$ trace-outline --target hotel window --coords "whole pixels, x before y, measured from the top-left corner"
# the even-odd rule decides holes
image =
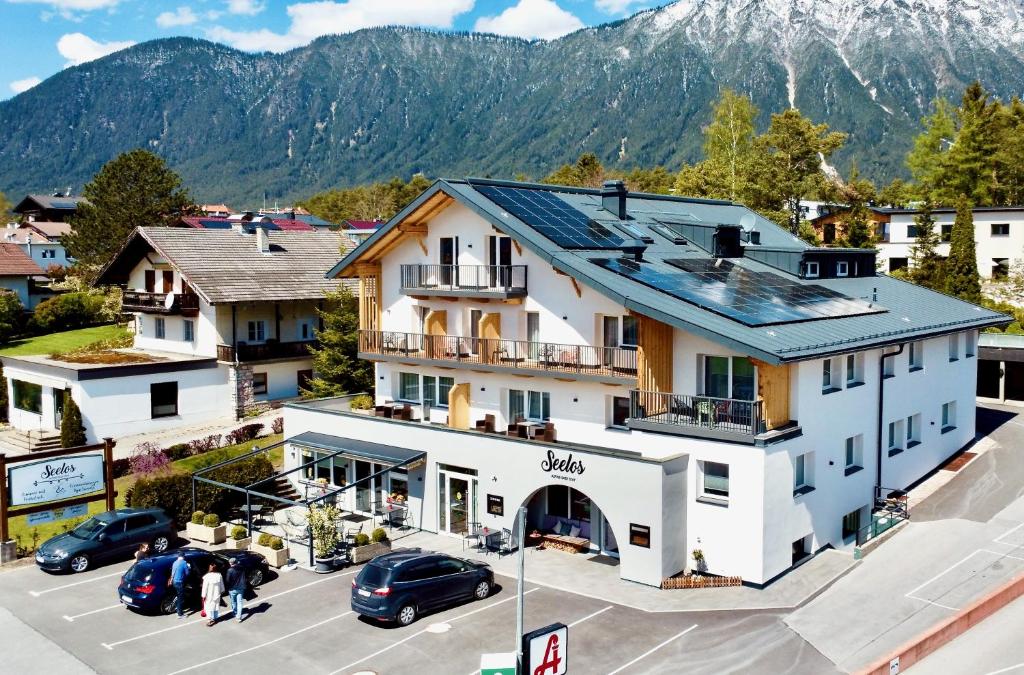
[[[956,401],[952,401],[943,404],[941,414],[941,429],[942,433],[952,430],[956,428]]]
[[[973,358],[976,354],[976,344],[977,336],[974,331],[969,331],[965,333],[965,358]]]
[[[909,343],[908,348],[908,352],[909,370],[912,372],[922,370],[924,366],[923,363],[923,343],[918,341]]]
[[[12,404],[14,408],[27,412],[41,414],[42,398],[42,386],[38,384],[28,382],[15,379],[12,380],[13,396]]]
[[[399,394],[397,398],[403,401],[420,403],[419,379],[419,375],[414,373],[403,373],[399,373]]]
[[[918,227],[915,225],[907,225],[907,238],[916,238],[918,235]]]
[[[794,494],[804,494],[813,490],[814,484],[814,452],[809,452],[794,457]]]
[[[845,439],[845,452],[844,463],[846,475],[849,475],[863,468],[863,435],[856,436]]]
[[[959,360],[959,334],[951,334],[948,339],[948,351],[949,361],[952,362]]]
[[[902,451],[903,433],[903,420],[895,421],[889,423],[888,428],[887,449],[890,456],[897,454]]]
[[[298,327],[298,336],[301,341],[308,341],[314,339],[314,327],[313,320],[309,319],[301,320]]]
[[[184,319],[182,326],[182,339],[186,342],[193,342],[195,338],[194,333],[194,320]]]
[[[638,345],[639,327],[637,318],[632,316],[624,316],[621,323],[622,329],[622,333],[621,346],[627,348],[634,348]]]
[[[430,407],[448,407],[449,403],[449,394],[451,389],[454,385],[454,378],[450,377],[437,377],[424,375],[422,380],[423,400],[424,404]]]
[[[729,465],[715,462],[704,461],[699,463],[701,470],[702,478],[701,495],[719,500],[728,499],[729,495]]]
[[[941,242],[950,242],[951,240],[952,224],[941,224]]]
[[[883,377],[887,378],[895,376],[895,356],[883,359]],[[891,347],[883,349],[883,354],[893,354],[897,352],[899,348]]]
[[[528,420],[537,421],[546,421],[550,419],[550,394],[546,392],[515,390],[509,390],[508,405],[509,412],[508,417],[510,422],[522,417]]]
[[[157,317],[155,320],[155,337],[158,339],[164,339],[166,336],[166,323],[165,319],[161,317]]]
[[[906,447],[912,447],[920,443],[921,423],[921,415],[919,413],[907,417],[905,422],[906,426]]]
[[[268,384],[267,373],[253,373],[252,390],[254,395],[266,395],[268,392]]]
[[[991,229],[991,236],[995,237],[1000,236],[1009,236],[1009,223],[994,223],[990,225]]]
[[[158,418],[176,416],[178,413],[178,386],[177,382],[164,382],[150,384],[151,406],[151,418]]]
[[[850,354],[845,357],[846,371],[846,386],[850,387],[863,384],[863,373],[864,355],[859,354]]]
[[[847,277],[849,274],[849,263],[845,261],[841,261],[836,263],[836,277]]]
[[[860,515],[861,509],[857,509],[845,515],[842,520],[842,537],[844,540],[856,536],[860,528]]]
[[[264,342],[266,339],[266,322],[262,320],[250,320],[247,325],[248,331],[248,342],[255,343]]]
[[[822,392],[826,394],[840,390],[838,368],[836,359],[824,359],[822,363]]]
[[[743,357],[704,356],[702,361],[703,369],[703,390],[702,395],[717,398],[749,401],[754,400],[755,390],[755,368],[748,358]]]
[[[819,278],[819,262],[807,262],[805,269],[805,278]]]
[[[627,428],[627,423],[630,413],[630,399],[627,397],[611,397],[611,417],[609,426],[616,428]]]

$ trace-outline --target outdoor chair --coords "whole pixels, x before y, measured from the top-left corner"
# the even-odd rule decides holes
[[[516,436],[518,433],[519,423],[524,422],[525,418],[522,416],[517,416],[514,421],[507,426],[507,436]]]
[[[358,527],[346,528],[344,535],[344,540],[354,542],[357,535],[361,533],[363,528],[363,524],[361,522]]]
[[[466,550],[468,542],[472,541],[476,543],[470,548],[479,548],[483,545],[484,537],[481,527],[481,524],[477,522],[472,522],[468,524],[468,532],[464,533],[462,541],[463,546],[463,550]]]
[[[500,542],[496,550],[499,558],[504,555],[514,553],[518,548],[518,543],[509,529],[503,528],[501,532]]]
[[[551,443],[556,442],[556,435],[554,423],[549,421],[545,423],[543,427],[538,427],[534,433],[534,440],[537,440]]]
[[[487,414],[483,420],[477,420],[475,424],[476,431],[481,431],[485,433],[495,433],[496,416],[492,414]]]

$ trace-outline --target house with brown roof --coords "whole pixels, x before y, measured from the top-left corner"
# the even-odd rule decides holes
[[[0,288],[14,292],[27,310],[39,301],[34,299],[34,278],[45,276],[43,271],[16,243],[6,242],[0,242]]]
[[[73,263],[73,259],[69,257],[61,241],[61,237],[71,231],[71,225],[64,222],[38,221],[25,221],[27,222],[9,224],[3,231],[2,241],[17,244],[43,271],[52,265],[67,267]]]
[[[57,192],[53,194],[29,194],[22,199],[13,210],[23,221],[32,222],[36,221],[51,222],[69,222],[72,216],[76,213],[79,203],[88,201],[83,197],[73,196],[68,192]]]
[[[42,357],[4,357],[5,374],[22,389],[40,387],[28,410],[11,407],[11,424],[20,430],[59,429],[58,398],[66,388],[80,407],[90,441],[108,436],[115,437],[187,424],[242,417],[277,400],[296,397],[313,373],[311,352],[320,323],[318,312],[327,294],[347,282],[325,278],[326,273],[353,246],[347,238],[331,232],[273,230],[240,224],[228,229],[138,227],[98,277],[96,284],[123,287],[123,311],[133,314],[134,347],[118,352],[112,363],[74,363]]]
[[[206,217],[229,217],[234,212],[225,204],[221,203],[219,204],[204,204],[200,206],[200,212],[201,210]]]

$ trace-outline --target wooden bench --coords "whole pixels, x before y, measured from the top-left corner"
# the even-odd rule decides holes
[[[569,553],[580,553],[588,551],[590,546],[589,539],[578,537],[571,537],[566,535],[548,534],[542,534],[542,541],[545,548],[550,548]]]

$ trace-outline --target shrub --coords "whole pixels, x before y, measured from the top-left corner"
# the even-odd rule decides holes
[[[45,273],[48,278],[54,281],[61,282],[65,280],[67,276],[67,269],[59,264],[51,263],[45,269]]]
[[[113,478],[118,478],[129,475],[131,472],[131,466],[128,458],[120,458],[114,460],[112,464]]]
[[[194,511],[191,516],[191,522],[194,524],[202,524],[205,518],[206,514],[201,511]]]
[[[191,441],[187,444],[190,450],[191,454],[195,455],[205,453],[221,447],[222,438],[222,434],[213,434],[202,439],[198,439]]]
[[[258,536],[257,541],[258,545],[265,547],[270,547],[272,538],[270,534],[266,533],[262,533]]]
[[[75,402],[70,391],[64,390],[63,395],[63,409],[60,432],[61,448],[70,448],[85,445],[87,441],[85,428],[82,419],[81,411]]]
[[[370,538],[367,534],[363,533],[358,533],[355,537],[355,546],[364,546],[370,544]]]
[[[203,525],[210,528],[214,528],[219,526],[221,522],[219,516],[214,513],[209,513],[211,514],[206,514],[202,521]]]
[[[278,417],[273,420],[271,427],[273,434],[282,434],[284,430],[284,421],[283,417]]]
[[[382,528],[377,528],[373,530],[371,536],[371,540],[375,543],[383,542],[387,540],[387,535],[386,531]]]
[[[350,408],[354,410],[365,410],[374,408],[374,399],[368,395],[364,394],[360,394],[352,398],[350,402]]]
[[[22,325],[22,318],[24,309],[16,293],[8,290],[2,290],[0,293],[0,344],[5,344],[11,340],[20,330]]]
[[[124,495],[125,507],[132,507],[132,501],[134,493],[134,486],[126,488]]]
[[[165,469],[170,462],[168,455],[157,445],[151,442],[144,442],[135,446],[129,459],[130,468],[132,473],[140,475],[148,475],[160,472]]]
[[[274,550],[282,550],[284,547],[284,541],[279,537],[275,536],[270,538],[270,548]]]
[[[336,522],[340,514],[338,508],[332,504],[326,504],[322,506],[310,506],[308,516],[309,528],[312,536],[316,556],[321,559],[329,557],[334,551],[339,541],[339,535],[337,529]]]
[[[245,527],[241,525],[237,525],[232,528],[231,535],[232,539],[239,541],[245,539],[248,533]]]
[[[193,454],[190,445],[186,443],[179,443],[166,448],[164,451],[170,461],[178,461],[189,457]]]
[[[168,515],[174,520],[179,529],[192,519],[192,481],[189,474],[167,474],[147,477],[143,477],[136,481],[132,499],[133,507],[144,508],[163,508]]]
[[[105,296],[81,292],[73,292],[52,297],[41,302],[34,311],[29,323],[32,330],[39,333],[48,333],[76,329],[96,324],[100,321]]]
[[[235,445],[247,442],[255,439],[263,428],[263,424],[256,423],[244,425],[228,433],[226,439],[228,445]]]

